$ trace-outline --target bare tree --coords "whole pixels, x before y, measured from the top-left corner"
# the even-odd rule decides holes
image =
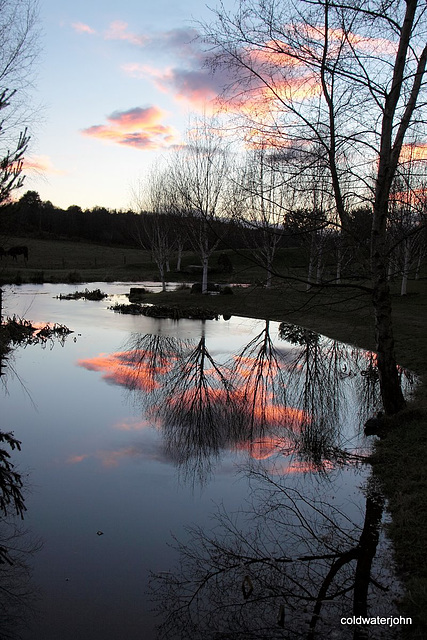
[[[313,145],[321,150],[338,219],[344,233],[350,228],[352,206],[371,203],[371,254],[370,273],[382,399],[386,412],[395,413],[405,405],[395,361],[390,288],[387,279],[387,245],[390,191],[401,157],[405,138],[424,131],[424,102],[422,93],[425,83],[427,53],[426,38],[426,4],[417,0],[399,0],[390,4],[379,0],[346,0],[342,2],[331,0],[303,0],[299,2],[286,2],[282,0],[250,0],[241,2],[235,14],[229,13],[222,4],[216,12],[216,23],[204,27],[205,38],[213,49],[214,66],[222,65],[236,74],[225,92],[225,100],[244,114],[247,131],[254,130],[279,148],[297,145],[305,152],[305,162],[300,166],[299,174],[311,166]]]
[[[34,110],[30,112],[27,91],[31,87],[33,79],[34,65],[39,53],[38,12],[38,0],[0,0],[0,40],[2,44],[0,51],[0,95],[5,96],[10,105],[6,118],[3,113],[2,130],[2,143],[5,147],[17,139],[17,132],[21,131],[34,117]]]
[[[33,63],[37,54],[36,40],[37,2],[30,0],[0,0],[0,36],[1,40],[0,55],[0,208],[9,202],[11,193],[23,184],[22,170],[23,166],[23,156],[27,149],[29,139],[26,128],[22,126],[20,106],[24,90],[30,81]],[[0,450],[0,510],[6,518],[12,508],[16,515],[22,517],[25,510],[21,476],[15,470],[6,446],[12,449],[20,449],[20,442],[10,433],[0,432],[0,442],[3,446]],[[8,548],[0,544],[0,563],[10,561]],[[2,328],[2,352],[12,340]],[[0,320],[2,313],[2,292],[0,288]]]
[[[427,212],[425,159],[416,159],[417,149],[414,145],[409,145],[405,153],[406,161],[402,163],[394,181],[390,197],[389,246],[389,265],[388,274],[389,278],[401,277],[401,295],[406,295],[408,282],[411,270],[419,269],[425,250],[426,216]]]
[[[283,184],[283,179],[279,172],[275,170],[275,158],[270,154],[262,146],[247,155],[243,175],[240,179],[240,188],[242,201],[238,210],[238,215],[243,217],[242,231],[248,245],[258,257],[267,274],[265,286],[271,288],[273,263],[278,245],[281,238],[281,231],[286,220],[286,194]]]
[[[27,149],[29,141],[26,124],[27,115],[26,111],[25,90],[31,82],[33,66],[38,53],[36,24],[38,7],[37,0],[0,0],[0,174],[0,210],[10,201],[11,193],[22,186],[24,179],[22,172],[24,155]],[[3,293],[0,287],[0,320],[2,315],[2,301]]]
[[[166,172],[158,166],[153,166],[145,184],[141,184],[139,190],[134,192],[133,198],[139,214],[135,221],[134,236],[140,246],[145,249],[150,249],[152,257],[158,269],[163,291],[166,291],[166,274],[168,270],[173,243],[173,232],[169,215],[169,193],[165,185]]]
[[[215,128],[215,123],[204,120],[188,131],[187,142],[176,154],[171,160],[171,169],[173,192],[178,199],[180,211],[185,215],[189,239],[195,250],[199,253],[202,264],[202,293],[207,293],[208,271],[209,258],[220,242],[213,230],[216,222],[226,210],[227,198],[227,174],[229,170],[229,160],[226,148],[223,141]]]
[[[22,159],[28,145],[27,125],[28,121],[27,115],[26,92],[32,81],[34,63],[38,54],[38,34],[37,30],[38,6],[37,0],[0,0],[0,37],[2,45],[0,51],[0,205],[8,201],[11,191],[20,187],[23,183],[22,170]]]

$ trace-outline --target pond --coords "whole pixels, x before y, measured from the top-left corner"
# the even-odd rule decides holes
[[[4,310],[37,323],[54,322],[67,325],[73,332],[63,343],[53,342],[17,348],[3,375],[2,431],[13,431],[23,447],[12,459],[27,480],[25,526],[42,545],[29,560],[36,592],[34,615],[23,639],[156,639],[155,625],[161,623],[164,638],[255,637],[259,638],[320,637],[353,638],[354,628],[339,621],[356,613],[377,616],[397,616],[393,603],[399,590],[391,569],[390,551],[382,531],[383,501],[363,459],[371,446],[363,434],[363,423],[380,408],[374,355],[288,324],[235,317],[213,321],[173,320],[116,314],[108,308],[116,301],[124,302],[127,283],[94,283],[111,296],[102,302],[58,300],[57,296],[85,288],[72,285],[29,285],[5,289]],[[372,627],[374,637],[393,637],[390,627]],[[408,392],[412,377],[402,370],[404,384]]]

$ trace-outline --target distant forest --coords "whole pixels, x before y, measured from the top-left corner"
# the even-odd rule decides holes
[[[91,209],[82,210],[78,205],[72,205],[65,210],[55,206],[49,201],[42,201],[37,191],[27,191],[19,200],[3,205],[0,217],[0,233],[3,237],[3,242],[7,244],[7,236],[24,236],[51,239],[59,239],[90,242],[111,245],[135,247],[151,250],[159,215],[144,211],[138,213],[131,211],[113,210],[97,206]],[[218,249],[236,249],[259,246],[262,242],[258,236],[263,230],[247,228],[243,231],[240,222],[222,219],[210,223],[210,234],[218,239]],[[183,250],[191,249],[190,237],[186,239],[185,229],[193,225],[191,218],[175,213],[162,213],[162,228],[167,227],[172,237],[178,233],[183,240]],[[293,234],[291,229],[283,229],[279,243],[281,247],[297,246],[299,243],[298,234]]]

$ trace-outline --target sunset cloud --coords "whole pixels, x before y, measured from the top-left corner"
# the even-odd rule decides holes
[[[279,476],[306,474],[324,473],[329,471],[333,471],[336,465],[332,462],[328,460],[323,460],[320,466],[318,466],[310,462],[294,460],[289,459],[282,462],[276,459],[271,465],[266,465],[269,474]]]
[[[159,387],[158,378],[168,372],[172,365],[172,360],[154,367],[150,358],[146,359],[148,352],[137,350],[131,350],[107,354],[101,353],[97,356],[91,358],[78,360],[78,365],[92,371],[98,371],[103,372],[103,378],[108,382],[134,389],[142,390],[146,392],[150,392]],[[129,427],[128,429],[122,428],[125,430],[133,430]]]
[[[44,155],[35,155],[24,158],[23,167],[23,172],[26,174],[47,174],[64,175],[65,172],[56,168],[51,160],[48,156]]]
[[[202,41],[197,30],[193,28],[181,28],[162,32],[153,33],[146,36],[144,52],[148,53],[150,59],[156,61],[154,65],[147,61],[130,62],[122,66],[123,71],[130,77],[147,79],[153,82],[156,88],[162,92],[172,95],[176,101],[186,103],[198,110],[205,108],[207,103],[215,100],[221,93],[224,87],[231,80],[228,69],[219,69],[214,73],[209,67],[209,59],[211,54],[204,49]],[[173,65],[167,64],[170,60],[174,61]],[[161,59],[165,64],[158,63]]]
[[[77,455],[71,456],[67,459],[67,463],[72,464],[78,464],[84,460],[90,457],[89,454],[84,454],[80,455]]]
[[[196,29],[178,29],[152,35],[147,38],[147,51],[158,51],[155,65],[145,62],[130,62],[122,66],[124,73],[131,77],[150,80],[158,90],[171,96],[178,102],[188,104],[191,108],[201,111],[221,100],[225,90],[230,87],[234,97],[223,102],[223,106],[227,111],[232,110],[254,116],[258,119],[272,113],[278,100],[288,101],[310,99],[320,91],[319,79],[288,52],[285,44],[282,51],[274,50],[278,43],[265,43],[265,49],[241,49],[241,55],[247,64],[247,69],[254,69],[256,73],[248,71],[238,79],[232,69],[226,65],[213,67],[211,63],[213,53],[207,50]],[[159,65],[157,60],[162,58],[173,59],[174,65]],[[269,86],[274,87],[274,91],[270,91]]]
[[[109,469],[116,468],[123,462],[128,462],[129,460],[142,461],[153,461],[165,464],[171,464],[173,461],[171,457],[160,442],[148,439],[135,445],[125,446],[114,450],[107,450],[99,449],[89,454],[75,455],[70,456],[66,461],[67,464],[76,465],[81,463],[86,460],[96,461],[101,464],[104,468]]]
[[[385,38],[376,38],[367,36],[349,31],[344,31],[339,28],[331,28],[327,31],[329,43],[336,43],[337,47],[342,45],[342,43],[348,43],[349,46],[362,52],[373,54],[377,53],[395,55],[398,49],[398,43]],[[304,32],[308,38],[324,43],[325,29],[323,25],[315,27],[301,23],[299,26],[300,33]]]
[[[122,67],[125,73],[132,77],[149,79],[153,82],[157,89],[164,93],[172,94],[175,99],[180,102],[185,102],[197,109],[203,109],[207,103],[216,100],[222,91],[224,84],[224,79],[221,74],[214,74],[206,69],[173,68],[159,69],[146,65],[135,63],[130,63]]]
[[[126,41],[132,44],[139,46],[144,46],[147,42],[149,40],[148,36],[142,35],[138,35],[129,31],[127,23],[122,21],[116,21],[111,23],[108,29],[104,34],[105,40],[119,40]]]
[[[83,135],[100,139],[106,141],[143,150],[150,150],[170,147],[178,142],[178,132],[172,127],[161,123],[167,113],[155,106],[144,107],[136,107],[126,111],[116,111],[107,117],[107,124],[95,125],[83,130]]]
[[[406,163],[406,162],[423,161],[427,161],[427,143],[409,143],[403,145],[401,151],[400,157],[400,161]]]
[[[113,424],[113,428],[121,431],[139,431],[143,430],[152,426],[152,423],[150,421],[143,419],[139,419],[132,417],[130,417],[119,422],[114,425]]]
[[[77,23],[72,23],[72,28],[78,33],[84,33],[92,35],[96,33],[96,31],[86,24],[79,22],[75,22]]]

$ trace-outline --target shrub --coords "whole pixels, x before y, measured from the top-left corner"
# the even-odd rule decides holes
[[[226,287],[221,288],[220,293],[222,295],[233,295],[234,293],[232,287],[228,286],[224,286]]]

